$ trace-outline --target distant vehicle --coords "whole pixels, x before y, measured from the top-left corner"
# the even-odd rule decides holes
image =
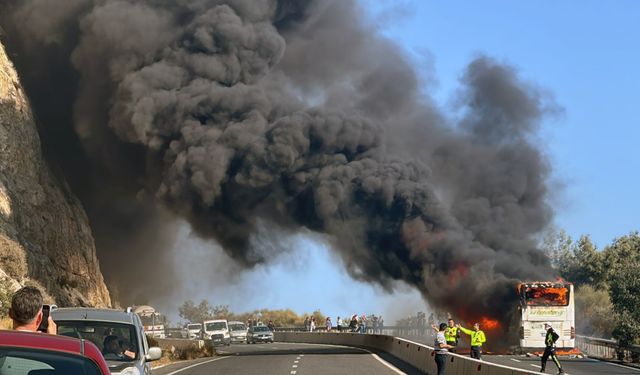
[[[203,322],[204,330],[203,328],[204,339],[211,340],[213,345],[219,344],[220,345],[230,345],[231,341],[228,324],[227,320],[219,319],[215,320],[209,320]]]
[[[167,338],[182,339],[186,339],[189,337],[188,332],[185,328],[165,328],[165,337]]]
[[[88,340],[97,346],[103,354],[112,374],[127,375],[146,375],[151,374],[150,362],[159,359],[162,353],[159,347],[149,347],[140,317],[129,309],[126,311],[110,309],[78,308],[61,308],[53,310],[51,314],[57,325],[59,335]]]
[[[518,287],[521,308],[520,321],[520,346],[521,350],[544,348],[546,331],[543,324],[549,322],[556,332],[560,336],[556,344],[558,348],[572,349],[575,345],[575,309],[573,284],[562,282],[533,282],[529,283],[521,283]]]
[[[245,324],[241,322],[237,321],[230,321],[229,324],[231,342],[242,342],[242,343],[246,342],[247,336],[247,328]]]
[[[95,375],[110,375],[109,369],[99,349],[92,342],[55,335],[14,331],[0,331],[0,374],[72,374]]]
[[[143,305],[141,306],[136,306],[134,309],[134,313],[136,313],[140,318],[144,327],[145,333],[151,337],[163,339],[166,338],[165,333],[165,324],[164,326],[165,319],[163,315],[156,311],[156,309],[150,306]]]
[[[253,344],[257,342],[267,342],[274,343],[274,334],[267,326],[261,325],[259,326],[254,326],[250,328],[247,334],[247,344]]]
[[[188,338],[193,340],[196,339],[202,339],[203,337],[203,333],[202,324],[200,323],[190,323],[186,324],[185,328],[188,333]]]

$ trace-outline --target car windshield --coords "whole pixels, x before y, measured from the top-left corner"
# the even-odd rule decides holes
[[[187,324],[187,329],[192,330],[200,330],[201,328],[201,324],[189,324],[188,326]]]
[[[227,325],[226,322],[214,322],[212,323],[207,323],[206,326],[206,331],[218,331],[222,330],[227,329]]]
[[[109,322],[83,321],[56,321],[58,328],[58,334],[66,336],[84,339],[91,341],[100,349],[106,359],[112,361],[132,361],[138,358],[139,351],[135,326],[130,324],[125,324]]]
[[[57,352],[41,350],[32,350],[21,348],[0,348],[0,374],[5,375],[25,375],[38,373],[55,374],[101,375],[101,372],[93,362],[86,358],[69,354],[64,354]]]
[[[241,323],[237,323],[235,324],[231,324],[230,326],[230,330],[233,331],[242,331],[246,330],[245,325]]]
[[[156,315],[152,315],[140,316],[141,321],[144,326],[156,326],[163,325],[163,321],[161,316],[158,314],[154,314]]]
[[[268,327],[264,326],[256,326],[258,327],[254,327],[253,330],[255,332],[265,332],[270,331]]]

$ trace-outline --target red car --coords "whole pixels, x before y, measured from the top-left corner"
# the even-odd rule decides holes
[[[51,335],[40,333],[35,333],[12,331],[0,331],[0,374],[5,375],[110,375],[109,369],[99,349],[90,341],[61,336]]]

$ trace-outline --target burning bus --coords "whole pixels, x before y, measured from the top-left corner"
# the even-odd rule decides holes
[[[520,325],[519,330],[521,350],[545,348],[545,332],[544,323],[548,321],[560,337],[556,344],[559,349],[573,349],[575,345],[575,309],[573,284],[564,282],[531,282],[518,284],[518,292],[520,300]]]

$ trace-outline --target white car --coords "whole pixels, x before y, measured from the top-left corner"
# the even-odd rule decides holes
[[[204,321],[203,324],[204,339],[211,340],[213,345],[219,344],[220,345],[230,345],[231,339],[227,320],[220,319],[216,320],[212,320]]]
[[[246,342],[247,336],[247,329],[246,325],[242,322],[236,321],[229,322],[230,336],[232,342]]]
[[[185,327],[185,328],[188,332],[188,338],[192,340],[202,339],[203,330],[202,329],[202,324],[200,323],[188,323]]]

